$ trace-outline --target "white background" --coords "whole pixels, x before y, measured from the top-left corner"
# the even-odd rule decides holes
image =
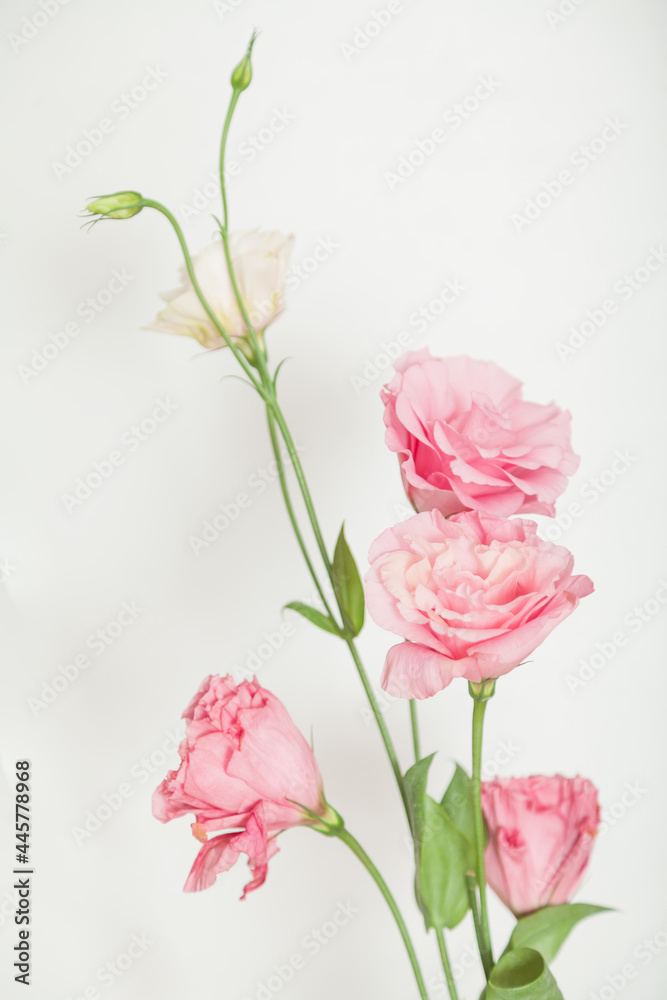
[[[524,381],[527,398],[571,408],[581,465],[558,509],[579,514],[556,531],[598,588],[525,666],[502,681],[488,712],[485,774],[582,773],[598,784],[607,821],[579,899],[618,908],[577,928],[553,966],[567,1000],[660,1000],[667,972],[664,827],[664,643],[665,553],[664,264],[630,295],[613,290],[667,240],[665,196],[666,10],[650,0],[579,0],[578,4],[558,1],[406,0],[370,42],[364,26],[385,3],[238,0],[233,4],[72,0],[47,19],[35,2],[9,0],[1,14],[3,113],[2,255],[3,298],[1,555],[3,834],[0,844],[0,978],[9,997],[26,995],[13,981],[11,782],[14,760],[29,757],[34,769],[34,1000],[103,996],[254,1000],[278,967],[299,952],[306,964],[278,993],[285,998],[383,997],[410,1000],[417,994],[394,926],[370,879],[342,846],[301,829],[284,835],[264,888],[240,904],[243,864],[202,895],[180,892],[197,848],[185,820],[162,827],[150,815],[150,794],[166,769],[161,749],[204,675],[239,668],[281,624],[281,606],[313,592],[294,545],[275,482],[260,495],[248,479],[270,463],[261,402],[236,380],[228,352],[204,355],[193,341],[142,331],[175,281],[180,251],[164,219],[148,212],[129,222],[80,231],[77,215],[89,196],[130,187],[166,202],[179,214],[193,252],[211,240],[219,204],[202,192],[215,169],[230,72],[257,25],[254,83],[239,105],[228,148],[242,168],[230,184],[232,225],[294,231],[297,266],[324,240],[337,247],[289,296],[289,311],[268,333],[273,360],[292,356],[282,375],[282,397],[331,546],[343,518],[362,569],[371,539],[406,512],[394,456],[384,448],[379,393],[388,348],[406,330],[412,346],[493,359]],[[445,996],[434,941],[425,939],[411,892],[411,860],[396,790],[351,663],[334,639],[289,616],[294,632],[262,666],[258,678],[283,698],[304,732],[312,727],[327,794],[388,876],[415,933],[433,998]],[[421,708],[424,752],[439,749],[431,789],[439,796],[457,759],[469,767],[470,705],[464,683],[456,684]],[[88,499],[68,511],[64,499],[163,399],[178,407]],[[243,491],[253,502],[197,556],[190,538]],[[86,643],[131,600],[142,610],[136,621],[99,656]],[[610,297],[618,310],[564,359],[556,348]],[[456,279],[466,290],[420,333],[409,318]],[[132,795],[96,832],[77,843],[76,829],[126,782]],[[132,281],[89,323],[79,305],[123,270]],[[124,954],[133,934],[148,936],[149,949],[109,986],[97,971]],[[438,126],[447,139],[400,183],[387,177]],[[303,939],[335,916],[339,901],[359,910],[316,955]],[[370,623],[360,641],[375,686],[391,638]],[[88,651],[91,665],[48,706],[36,708],[62,667]],[[406,704],[384,704],[405,767],[412,761]],[[456,128],[442,116],[475,93],[480,77],[494,80],[493,92]],[[111,110],[152,69],[167,75],[129,114]],[[608,118],[621,122],[618,136],[583,169],[579,150],[600,135]],[[107,116],[115,127],[80,163],[65,155]],[[74,321],[80,332],[39,371],[29,367],[57,333]],[[468,920],[451,937],[452,962],[460,966],[473,939]],[[290,121],[251,158],[248,141],[277,122],[275,109]],[[503,947],[512,920],[492,901],[496,950]],[[478,997],[480,978],[467,972],[459,981],[461,1000]],[[543,192],[564,168],[574,179],[557,198]],[[533,222],[517,219],[541,191]],[[637,628],[633,608],[647,603],[651,613]],[[620,629],[628,639],[620,649],[610,641]],[[578,672],[593,678],[571,689]]]

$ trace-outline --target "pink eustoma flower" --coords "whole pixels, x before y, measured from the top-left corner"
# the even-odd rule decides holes
[[[194,814],[193,834],[203,843],[185,885],[185,891],[197,891],[212,886],[218,874],[230,869],[242,853],[247,855],[254,876],[243,894],[260,886],[266,878],[268,862],[278,849],[275,837],[283,830],[299,825],[314,825],[317,821],[311,814],[325,818],[330,812],[323,795],[322,781],[312,750],[291,719],[280,700],[254,680],[236,684],[231,677],[208,676],[182,716],[187,720],[186,736],[179,749],[181,764],[177,771],[170,771],[153,795],[153,815],[163,823],[189,813]],[[223,831],[209,840],[209,833]]]
[[[447,516],[470,508],[505,518],[518,513],[555,515],[554,502],[567,486],[567,477],[576,471],[579,461],[570,444],[570,415],[553,404],[545,405],[523,401],[520,382],[495,364],[466,357],[433,358],[427,349],[408,353],[396,363],[397,374],[382,391],[387,446],[398,454],[403,482],[409,500],[417,511],[436,509]]]
[[[580,883],[588,863],[599,823],[598,793],[592,783],[582,777],[568,778],[557,775],[502,779],[482,783],[482,807],[489,835],[485,856],[487,881],[497,895],[518,917],[546,906],[568,903]]]
[[[594,587],[588,576],[572,576],[573,558],[568,550],[537,537],[535,522],[518,518],[507,520],[469,511],[447,518],[437,511],[420,513],[384,532],[372,545],[369,556],[371,566],[366,576],[366,599],[369,612],[378,624],[409,641],[393,646],[387,654],[381,685],[392,696],[422,699],[433,695],[459,676],[476,683],[504,675],[519,665],[578,604]]]

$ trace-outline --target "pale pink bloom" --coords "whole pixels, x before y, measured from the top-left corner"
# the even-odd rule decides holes
[[[529,656],[548,634],[576,608],[580,598],[592,592],[594,586],[587,576],[572,576],[573,558],[569,550],[538,538],[535,522],[518,518],[506,520],[475,512],[464,512],[448,519],[436,510],[415,515],[384,532],[373,544],[369,554],[370,568],[366,576],[366,599],[369,613],[379,625],[409,641],[393,646],[387,654],[381,685],[392,696],[423,699],[446,687],[457,676],[476,683],[506,674]]]
[[[554,502],[567,486],[567,477],[577,470],[579,460],[572,450],[570,440],[570,413],[561,411],[555,404],[544,405],[521,400],[521,383],[495,364],[466,357],[433,358],[427,349],[408,353],[396,363],[397,374],[382,391],[387,446],[398,454],[403,482],[409,500],[417,511],[437,509],[446,516],[469,508],[498,516],[535,513],[555,515]]]
[[[568,778],[558,775],[503,779],[482,783],[482,806],[489,837],[485,855],[487,882],[517,917],[547,906],[568,903],[580,883],[588,863],[599,822],[598,792],[590,782],[580,777]]]
[[[260,886],[266,878],[268,860],[277,852],[276,835],[289,827],[316,823],[306,810],[323,817],[329,811],[323,796],[321,777],[312,750],[294,724],[281,701],[254,680],[236,684],[231,677],[208,676],[182,716],[187,720],[186,736],[179,749],[182,763],[177,771],[170,771],[153,795],[153,815],[164,823],[188,813],[194,814],[193,834],[203,843],[187,881],[185,891],[195,891],[212,886],[218,873],[231,869],[241,853],[247,854],[254,877],[243,894]],[[226,831],[209,840],[209,832]]]
[[[290,254],[294,238],[277,232],[252,231],[229,233],[230,252],[241,297],[254,331],[259,334],[282,313],[285,307],[284,292]],[[229,277],[222,240],[218,240],[192,258],[195,275],[203,293],[217,319],[231,338],[237,340],[244,337],[246,329]],[[184,264],[180,270],[182,286],[161,296],[168,303],[148,329],[194,337],[206,348],[215,349],[227,345],[199,300]]]

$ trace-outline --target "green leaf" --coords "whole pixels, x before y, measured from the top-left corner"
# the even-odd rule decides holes
[[[359,634],[363,625],[365,609],[363,585],[354,559],[345,539],[343,526],[338,537],[335,549],[332,570],[332,580],[335,594],[342,612],[345,625],[353,637]]]
[[[451,820],[443,807],[426,794],[428,772],[434,754],[415,764],[405,775],[406,790],[415,846],[416,874],[415,889],[418,903],[424,915],[427,928],[435,926],[453,928],[462,920],[469,908],[469,902],[465,874],[474,868],[475,860],[472,845]]]
[[[593,914],[604,912],[610,912],[608,908],[588,904],[579,903],[548,906],[518,920],[506,949],[506,953],[519,948],[530,948],[540,953],[546,962],[551,962],[572,929],[579,921]]]
[[[473,847],[475,843],[474,822],[474,809],[473,788],[471,779],[460,765],[456,764],[456,769],[453,777],[443,797],[441,805],[454,824],[468,840]]]
[[[482,996],[482,1000],[564,1000],[558,987],[541,954],[529,948],[520,948],[504,953],[492,971],[486,988]]]
[[[327,615],[320,611],[302,602],[297,601],[286,604],[285,607],[295,611],[307,619],[316,626],[328,632],[339,636],[340,634],[337,624]]]

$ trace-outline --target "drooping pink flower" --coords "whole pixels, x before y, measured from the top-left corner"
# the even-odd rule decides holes
[[[482,783],[482,807],[489,835],[485,856],[487,882],[499,897],[518,917],[546,906],[568,903],[580,883],[588,863],[599,823],[598,793],[590,781],[580,777],[568,778],[558,775],[551,777],[539,776],[495,780]]]
[[[369,614],[381,626],[408,640],[392,647],[387,654],[381,685],[392,696],[423,699],[446,687],[457,676],[476,683],[501,676],[521,663],[594,587],[587,576],[572,576],[573,558],[569,550],[538,538],[534,521],[517,518],[506,520],[474,512],[465,512],[447,519],[437,511],[420,513],[384,532],[373,544],[369,554],[370,568],[366,576],[366,597]]]
[[[387,446],[398,454],[404,486],[409,500],[417,511],[436,509],[446,516],[469,508],[505,518],[518,513],[555,515],[554,502],[567,486],[567,477],[576,471],[579,461],[570,444],[570,415],[553,404],[543,405],[522,400],[521,383],[495,364],[466,357],[433,358],[427,349],[408,353],[396,363],[397,374],[382,391]]]
[[[194,814],[193,834],[203,844],[185,885],[185,891],[196,891],[212,886],[218,874],[231,868],[241,853],[247,854],[254,877],[243,894],[262,885],[266,877],[268,861],[278,849],[275,838],[283,830],[298,825],[311,825],[316,822],[302,807],[323,818],[329,810],[323,796],[322,781],[312,750],[277,697],[257,683],[256,679],[236,684],[231,677],[208,676],[182,716],[187,720],[186,736],[179,749],[181,764],[177,771],[170,771],[153,795],[153,815],[163,823],[189,813]],[[209,840],[209,832],[226,831]]]

